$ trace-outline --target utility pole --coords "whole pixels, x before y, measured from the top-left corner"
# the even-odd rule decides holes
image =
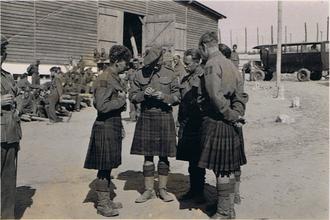
[[[307,25],[305,21],[304,25],[305,31],[305,42],[307,42]]]
[[[230,47],[232,48],[233,45],[232,40],[232,30],[230,30]]]
[[[218,29],[218,35],[219,43],[221,43],[221,31],[222,30]]]
[[[290,35],[290,43],[292,43],[292,33],[288,34]]]
[[[247,53],[247,29],[245,26],[245,53]]]
[[[271,44],[273,44],[274,43],[273,38],[273,25],[271,25]]]
[[[35,0],[33,1],[34,13],[34,26],[33,30],[34,28],[33,39],[33,56],[35,62],[36,60],[36,48],[37,50],[36,46],[37,42],[36,41],[37,27],[36,12],[36,2]]]
[[[259,45],[259,30],[257,26],[257,45]]]
[[[329,41],[329,15],[327,18],[327,41]]]
[[[285,43],[287,43],[287,26],[285,26]]]
[[[277,83],[276,81],[278,91],[277,98],[282,99],[284,99],[284,88],[282,84],[281,86],[281,60],[282,42],[282,1],[278,1],[278,24],[277,29],[278,27],[277,34],[277,60],[276,65]]]
[[[316,31],[317,29],[316,34],[316,40],[318,43],[319,39],[319,25],[320,24],[316,23]]]
[[[324,32],[320,31],[321,42],[323,39],[322,38],[323,34],[323,33]]]

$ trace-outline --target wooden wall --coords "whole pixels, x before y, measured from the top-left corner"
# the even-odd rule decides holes
[[[31,63],[36,59],[40,59],[41,63],[54,64],[60,64],[67,63],[69,55],[77,58],[81,55],[89,61],[92,57],[93,50],[97,45],[97,1],[5,1],[1,1],[1,32],[8,38],[12,38],[8,47],[8,55],[7,62]]]
[[[28,63],[33,62],[35,58],[41,60],[41,63],[54,64],[61,64],[66,63],[69,56],[77,58],[81,55],[88,60],[92,60],[92,50],[98,46],[98,8],[108,8],[114,10],[124,11],[142,15],[175,14],[176,24],[176,29],[179,30],[178,35],[180,42],[176,43],[176,47],[182,52],[185,49],[197,47],[198,41],[202,33],[206,31],[218,31],[218,22],[216,18],[186,3],[171,1],[129,1],[107,0],[90,0],[80,1],[72,0],[60,1],[38,0],[36,1],[25,0],[21,1],[1,1],[1,33],[10,38],[10,44],[8,48],[8,62]],[[36,27],[33,25],[36,20]]]

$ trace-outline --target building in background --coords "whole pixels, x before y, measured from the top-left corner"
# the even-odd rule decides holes
[[[113,44],[123,44],[132,50],[132,35],[136,44],[135,52],[142,56],[146,48],[155,43],[161,43],[170,48],[173,53],[182,54],[186,49],[196,47],[201,34],[207,31],[218,31],[218,20],[227,17],[196,1],[110,1],[100,0],[98,1],[1,1],[1,32],[10,39],[10,47],[8,47],[8,62],[25,63],[30,63],[37,59],[44,64],[64,64],[68,62],[68,57],[78,57],[82,55],[87,63],[92,64],[93,56],[93,49],[105,48],[107,52]]]

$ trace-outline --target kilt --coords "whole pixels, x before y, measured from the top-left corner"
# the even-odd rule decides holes
[[[107,119],[103,121],[96,120],[93,125],[90,140],[88,149],[84,165],[84,168],[90,169],[105,170],[116,168],[121,164],[122,138],[122,130],[123,126],[120,116],[116,116]]]
[[[131,149],[131,154],[135,154],[139,155],[152,156],[175,157],[176,153],[176,142],[175,125],[173,116],[171,112],[164,112],[146,111],[142,112],[136,124],[134,136]]]
[[[179,160],[198,162],[200,158],[202,149],[201,146],[201,122],[201,118],[197,116],[196,118],[190,118],[185,120],[180,123],[180,126],[178,134],[178,141],[176,159]]]
[[[222,172],[232,172],[240,169],[240,166],[247,163],[245,154],[244,149],[244,142],[243,137],[242,128],[238,128],[221,120],[215,120],[208,117],[204,117],[202,124],[202,132],[201,136],[202,152],[201,157],[199,163],[199,167],[213,170],[216,174],[220,174]]]

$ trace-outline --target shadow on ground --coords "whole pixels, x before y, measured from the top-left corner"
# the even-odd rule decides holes
[[[35,195],[36,189],[33,188],[29,186],[21,186],[16,188],[16,193],[15,212],[15,219],[21,219],[23,216],[26,209],[30,207],[33,203],[33,196]]]
[[[90,190],[89,191],[86,196],[86,197],[83,202],[84,203],[90,203],[88,202],[94,203],[94,207],[96,207],[97,203],[97,197],[95,183],[96,185],[97,178],[93,180],[89,185]],[[115,196],[116,198],[116,193],[113,191],[117,188],[116,187],[111,180],[110,185],[110,196],[111,200],[114,200]]]
[[[198,204],[193,201],[181,201],[180,199],[189,189],[189,176],[177,173],[170,173],[167,186],[168,192],[172,193],[175,196],[179,203],[179,209],[188,209],[190,210],[195,209],[199,209],[206,214],[210,216],[214,213],[215,209],[214,205],[216,200],[216,188],[208,184],[205,184],[204,193],[206,199],[206,203]],[[141,195],[144,191],[144,180],[143,175],[141,171],[135,171],[129,170],[118,174],[118,179],[121,180],[126,181],[124,186],[124,190],[131,190],[138,191]],[[155,178],[155,188],[157,192],[158,186],[158,176],[156,173]]]

